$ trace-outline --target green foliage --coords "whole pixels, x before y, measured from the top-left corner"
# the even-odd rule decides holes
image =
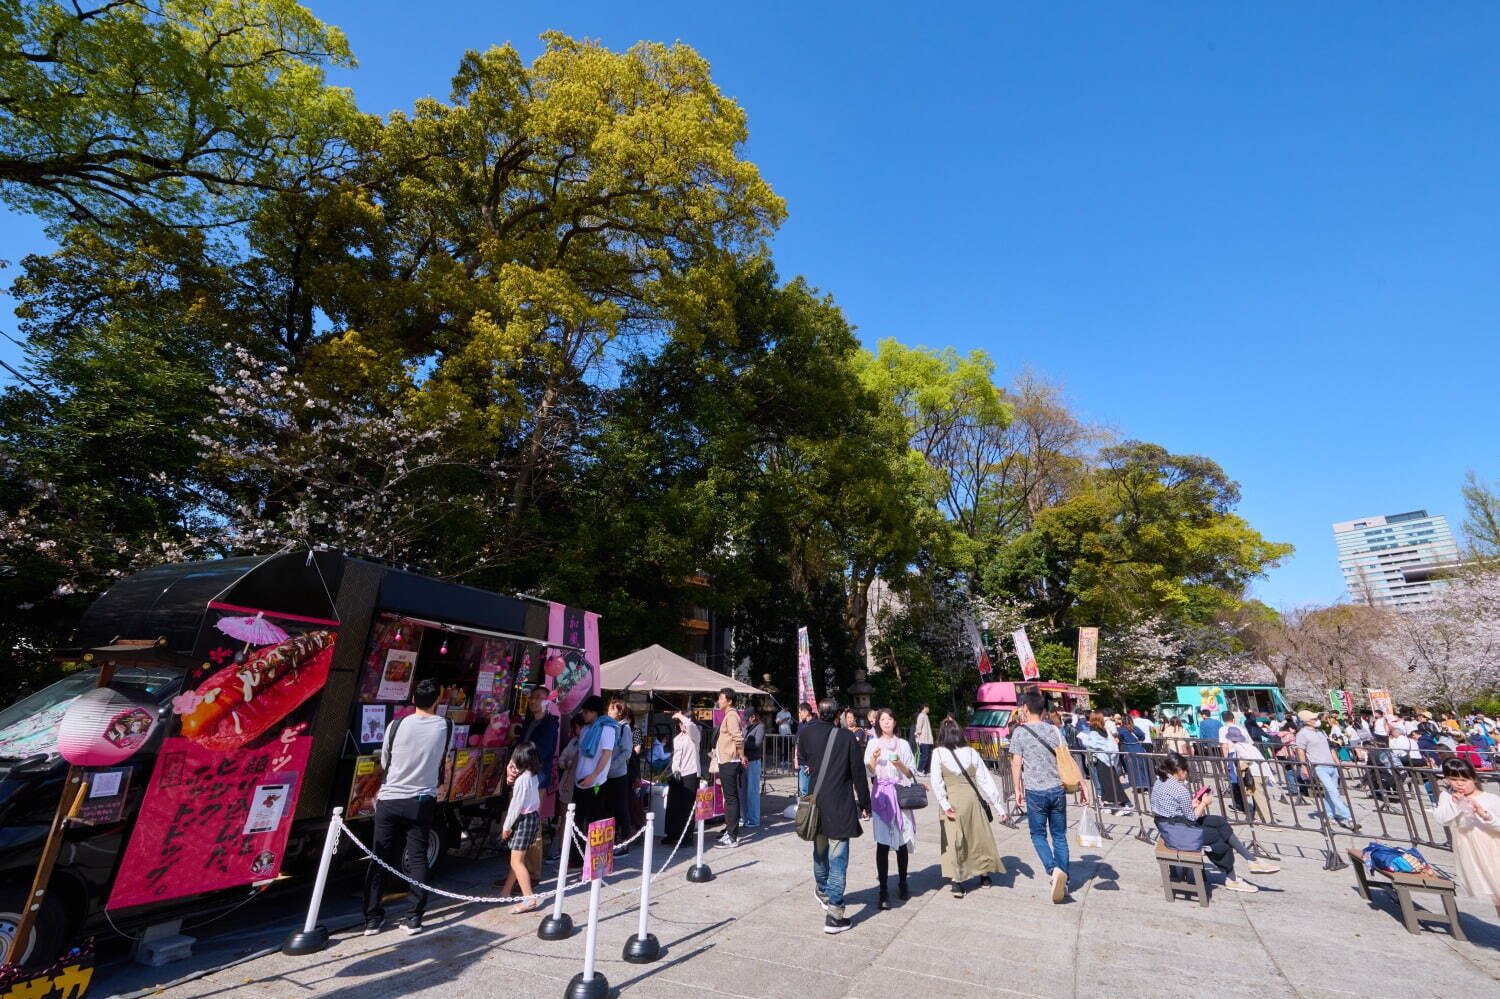
[[[1238,488],[1213,461],[1200,457],[1172,455],[1157,445],[1132,442],[1102,450],[1100,465],[1083,492],[1037,515],[1031,529],[998,549],[986,568],[985,582],[992,590],[1020,595],[1032,616],[1043,620],[1052,634],[1084,624],[1119,629],[1152,616],[1203,623],[1238,607],[1247,583],[1290,553],[1291,546],[1268,541],[1231,511],[1238,499]]]
[[[10,204],[56,221],[153,220],[175,224],[216,225],[250,203],[256,192],[302,188],[349,168],[348,136],[358,118],[350,93],[324,85],[323,67],[354,64],[342,35],[290,0],[95,0],[76,4],[47,0],[0,0],[0,194]]]

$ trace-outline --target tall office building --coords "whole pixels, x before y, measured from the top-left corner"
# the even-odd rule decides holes
[[[1354,602],[1388,606],[1401,610],[1422,606],[1432,600],[1435,590],[1448,584],[1444,578],[1434,578],[1430,572],[1412,573],[1414,569],[1454,563],[1458,557],[1458,548],[1445,517],[1419,510],[1393,515],[1370,517],[1333,525],[1340,566],[1350,598]]]

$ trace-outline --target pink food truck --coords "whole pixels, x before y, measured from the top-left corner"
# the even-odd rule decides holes
[[[998,758],[999,750],[1007,742],[1012,717],[1019,703],[1019,695],[1037,691],[1047,696],[1050,706],[1066,711],[1088,706],[1090,693],[1086,688],[1062,682],[991,682],[980,685],[976,695],[976,704],[964,733],[968,741],[985,759],[992,760]]]

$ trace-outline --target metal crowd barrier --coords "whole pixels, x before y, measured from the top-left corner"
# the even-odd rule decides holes
[[[795,770],[794,763],[795,735],[766,734],[765,738],[762,761],[762,772],[764,776],[788,776],[793,774]]]
[[[1188,782],[1194,791],[1205,785],[1213,790],[1213,810],[1231,824],[1257,856],[1274,857],[1260,841],[1261,830],[1283,830],[1316,833],[1325,839],[1325,869],[1336,870],[1348,866],[1334,837],[1343,835],[1361,843],[1370,839],[1451,850],[1450,832],[1432,814],[1442,789],[1440,774],[1434,767],[1401,765],[1382,748],[1368,745],[1365,762],[1335,764],[1338,791],[1356,826],[1355,831],[1338,827],[1324,808],[1325,788],[1311,767],[1293,759],[1269,756],[1260,762],[1225,757],[1219,744],[1189,739]],[[1120,808],[1129,808],[1138,826],[1136,838],[1149,843],[1155,838],[1148,795],[1158,766],[1167,752],[1115,753],[1112,763],[1125,796],[1122,805],[1106,803],[1091,768],[1102,766],[1091,751],[1074,749],[1073,754],[1088,782],[1089,796],[1103,838],[1110,839],[1105,811],[1118,821]],[[1022,812],[1016,808],[1009,751],[1004,745],[995,741],[975,746],[991,767],[1006,799],[1006,813],[1000,820],[1014,829]],[[1480,780],[1500,783],[1500,772],[1480,771]],[[1271,744],[1260,747],[1263,752],[1280,748]],[[1144,778],[1143,784],[1129,780],[1131,776]]]

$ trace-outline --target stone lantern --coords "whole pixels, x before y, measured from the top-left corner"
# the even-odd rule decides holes
[[[854,674],[854,682],[850,684],[848,691],[852,699],[854,708],[861,710],[868,710],[871,705],[871,700],[875,689],[873,685],[867,682],[865,670],[856,670]]]

